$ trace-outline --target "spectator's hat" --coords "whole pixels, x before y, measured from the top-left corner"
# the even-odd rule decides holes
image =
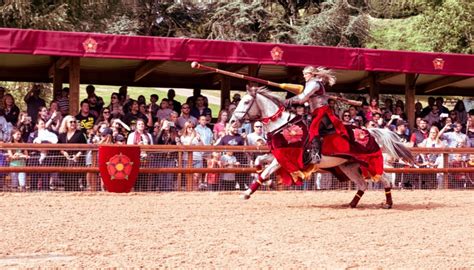
[[[123,142],[125,141],[125,137],[121,134],[117,134],[115,137],[115,141],[118,142]]]
[[[101,136],[106,137],[104,136],[112,135],[113,133],[112,129],[108,128],[106,128],[101,132]]]
[[[398,120],[396,123],[396,125],[397,127],[403,125],[407,126],[408,124],[406,121],[402,120]]]

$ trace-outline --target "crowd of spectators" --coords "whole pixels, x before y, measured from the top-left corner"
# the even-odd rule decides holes
[[[230,116],[240,100],[240,95],[236,94],[224,103],[224,107],[217,114],[217,120],[212,122],[212,113],[206,96],[200,95],[190,96],[183,105],[175,99],[176,92],[171,88],[161,101],[158,95],[151,94],[148,101],[142,94],[135,99],[128,97],[126,85],[110,95],[110,104],[105,104],[103,98],[96,95],[94,85],[86,87],[87,98],[81,101],[79,112],[69,112],[69,88],[62,89],[48,106],[41,97],[41,85],[35,84],[23,99],[28,108],[22,112],[16,104],[13,96],[0,87],[0,140],[4,142],[57,143],[76,143],[154,145],[266,145],[266,135],[262,123],[246,121],[238,128],[227,125]],[[368,102],[361,96],[362,107],[343,107],[331,99],[329,105],[346,125],[354,125],[364,128],[387,128],[397,133],[401,142],[411,147],[474,147],[474,110],[467,112],[460,99],[451,111],[445,107],[443,98],[429,98],[427,106],[423,108],[420,102],[415,104],[416,124],[414,130],[409,129],[404,101],[386,99],[381,106],[376,98]],[[45,165],[84,166],[92,164],[91,153],[71,150],[51,151],[31,151],[21,149],[1,153],[0,166],[32,166]],[[94,187],[91,175],[82,173],[64,175],[60,173],[29,173],[28,182],[24,173],[11,173],[9,186],[14,189],[48,190],[63,186],[65,190],[75,191]],[[192,164],[188,164],[187,152],[183,156],[183,166],[219,168],[217,167],[251,166],[256,157],[250,153],[232,152],[218,153],[192,152]],[[246,189],[251,180],[248,174],[209,174],[193,174],[193,189],[223,190]],[[160,174],[151,176],[141,175],[135,186],[136,190],[147,190],[170,191],[176,190],[176,174]],[[159,167],[177,167],[178,152],[162,152],[150,153],[142,152],[141,159],[146,166]],[[419,156],[418,165],[422,167],[442,167],[445,163],[440,154],[425,154]],[[455,167],[474,167],[474,156],[451,155],[449,162]],[[309,124],[311,120],[308,106],[298,105],[291,109]],[[469,183],[470,178],[468,174],[452,178],[465,182],[449,184],[454,187],[460,187]],[[439,174],[433,188],[443,186],[443,176]],[[316,188],[325,188],[317,176]]]

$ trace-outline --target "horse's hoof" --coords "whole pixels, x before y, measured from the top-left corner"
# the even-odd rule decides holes
[[[392,207],[392,205],[391,204],[383,203],[382,206],[383,209],[391,209]]]
[[[246,200],[250,199],[251,196],[247,194],[241,194],[241,199]]]

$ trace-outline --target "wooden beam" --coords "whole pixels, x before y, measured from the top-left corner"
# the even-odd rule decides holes
[[[408,118],[408,123],[410,130],[414,130],[415,118],[415,96],[416,92],[415,88],[416,78],[415,74],[410,73],[405,75],[405,112]]]
[[[380,83],[391,78],[396,77],[401,75],[403,74],[397,73],[384,73],[374,72],[370,72],[369,75],[360,81],[357,87],[357,90],[361,90],[370,87],[370,86],[373,82],[375,79],[375,83],[379,84]]]
[[[469,77],[447,76],[449,77],[444,77],[431,82],[426,84],[422,89],[423,93],[428,93],[433,92],[437,90],[458,82],[470,79],[472,77],[470,77]]]
[[[71,60],[69,67],[69,86],[70,90],[69,95],[69,112],[72,116],[77,114],[79,110],[80,78],[80,58],[78,57],[72,57]]]
[[[54,74],[55,71],[59,69],[59,70],[63,70],[65,68],[70,65],[71,59],[70,57],[60,57],[53,61],[53,62],[49,68],[48,71],[49,78],[53,78]]]
[[[220,94],[221,99],[220,104],[221,102],[221,109],[223,109],[224,108],[225,100],[228,99],[230,100],[230,88],[231,90],[230,78],[226,76],[221,76],[221,81],[220,85],[221,95]]]
[[[167,62],[165,61],[146,61],[140,65],[135,72],[134,81],[135,82],[136,82],[140,80],[152,72],[157,68]]]

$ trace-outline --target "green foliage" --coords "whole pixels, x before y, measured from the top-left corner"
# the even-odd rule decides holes
[[[308,17],[307,23],[299,28],[296,39],[298,44],[332,46],[363,47],[369,36],[369,29],[368,18],[361,10],[349,5],[346,1],[339,0],[331,5],[327,5],[327,8],[320,13]]]
[[[422,14],[404,19],[392,20],[379,20],[375,19],[371,20],[374,30],[372,33],[373,40],[367,46],[371,48],[380,48],[398,50],[431,51],[440,52],[467,53],[471,54],[474,52],[473,27],[473,23],[474,2],[467,0],[447,0],[441,5],[428,7]]]

